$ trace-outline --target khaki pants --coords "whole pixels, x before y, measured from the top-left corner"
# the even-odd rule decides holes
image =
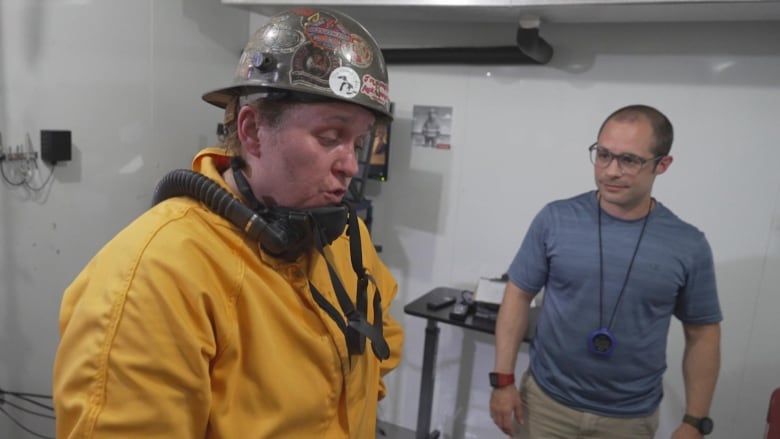
[[[523,376],[521,383],[521,395],[524,406],[524,424],[519,428],[520,434],[516,437],[524,439],[652,439],[658,426],[658,409],[650,416],[634,418],[620,418],[603,416],[579,411],[568,407],[556,401],[545,394],[528,371]]]

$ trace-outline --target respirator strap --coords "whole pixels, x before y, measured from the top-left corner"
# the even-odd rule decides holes
[[[349,355],[362,354],[365,350],[365,338],[368,337],[372,343],[372,349],[376,357],[382,360],[389,358],[389,348],[383,335],[381,297],[373,279],[366,274],[362,262],[362,252],[360,243],[359,228],[351,210],[350,215],[350,252],[353,266],[358,276],[356,296],[356,304],[353,304],[335,270],[324,254],[322,242],[318,233],[314,234],[315,246],[325,260],[338,303],[343,314],[340,314],[332,304],[326,300],[313,284],[309,281],[310,291],[315,301],[337,324],[344,333]],[[374,325],[367,322],[367,288],[369,281],[375,285],[375,290],[373,303],[374,315]]]
[[[369,281],[374,287],[374,292],[373,307],[374,315],[373,330],[383,342],[377,345],[372,338],[372,348],[375,354],[379,358],[387,358],[389,355],[389,348],[383,336],[383,321],[380,290],[374,278],[366,272],[362,259],[362,246],[357,214],[355,208],[352,204],[347,203],[349,211],[348,222],[348,235],[350,239],[350,248],[351,260],[354,272],[357,274],[357,307],[365,316],[367,309],[367,290]]]
[[[230,160],[230,165],[239,191],[244,198],[251,210],[258,212],[264,212],[268,209],[257,200],[242,170],[246,164],[242,157],[238,156],[232,156]]]
[[[343,315],[325,298],[313,284],[309,282],[311,294],[316,303],[325,311],[344,333],[349,355],[362,354],[365,350],[365,338],[368,337],[372,343],[372,349],[376,357],[382,360],[389,358],[389,348],[381,330],[376,330],[376,322],[379,322],[381,329],[381,301],[377,292],[374,298],[374,309],[380,308],[379,315],[375,315],[375,325],[369,324],[364,314],[357,311],[349,300],[340,282],[336,281],[334,287],[339,304],[342,308]]]
[[[373,325],[369,324],[364,316],[358,313],[352,307],[352,311],[346,313],[346,318],[329,302],[324,297],[314,285],[310,283],[310,290],[315,301],[331,318],[339,327],[344,334],[349,354],[353,355],[365,353],[365,337],[369,338],[372,342],[373,350],[376,357],[383,360],[389,357],[389,348],[381,333],[376,331]]]

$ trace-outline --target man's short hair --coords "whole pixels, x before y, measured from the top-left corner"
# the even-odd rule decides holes
[[[606,118],[599,130],[599,136],[607,123],[612,120],[619,122],[635,122],[642,118],[649,121],[654,133],[654,144],[652,149],[655,156],[664,156],[669,154],[673,141],[673,127],[670,121],[665,115],[655,108],[647,105],[636,104],[623,107],[615,111]]]

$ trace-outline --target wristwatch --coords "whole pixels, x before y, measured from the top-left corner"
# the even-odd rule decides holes
[[[706,435],[710,434],[713,430],[714,424],[712,419],[706,416],[701,418],[698,418],[688,414],[685,414],[683,418],[683,422],[687,423],[697,428],[702,435]]]
[[[515,380],[515,377],[513,373],[504,373],[492,372],[489,374],[490,384],[493,388],[499,388],[514,384]]]

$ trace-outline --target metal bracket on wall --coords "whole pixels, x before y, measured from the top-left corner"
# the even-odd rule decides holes
[[[39,153],[33,149],[32,142],[28,134],[25,144],[6,148],[0,143],[0,177],[5,184],[12,187],[18,187],[22,186],[34,192],[41,191],[51,179],[53,175],[53,169],[50,170],[48,177],[40,184],[35,184],[36,178],[38,174],[38,163]],[[45,150],[40,156],[46,160]]]
[[[7,151],[0,150],[0,161],[7,161],[11,162],[16,161],[33,161],[37,160],[38,156],[37,151],[23,150],[22,145],[17,145],[15,149],[10,147],[9,147]]]

